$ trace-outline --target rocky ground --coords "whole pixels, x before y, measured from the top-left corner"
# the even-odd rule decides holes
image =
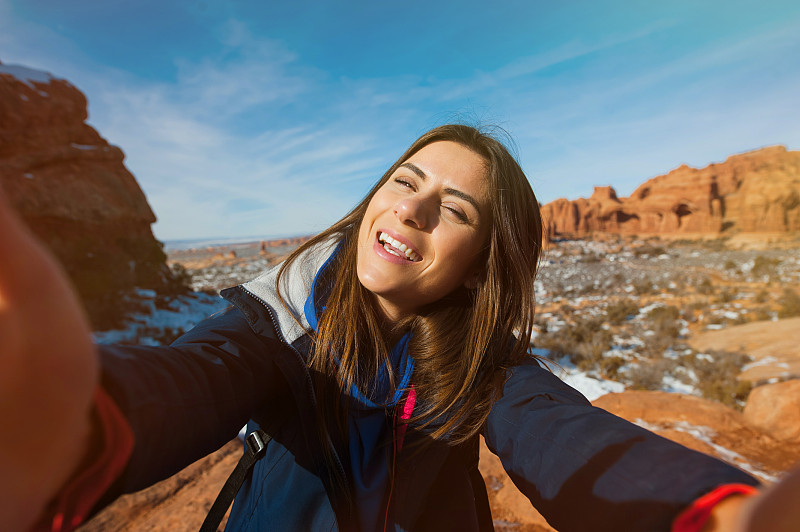
[[[800,462],[800,354],[796,340],[800,319],[800,241],[790,238],[740,235],[732,239],[684,241],[612,237],[555,242],[545,253],[536,286],[539,309],[534,351],[599,382],[615,381],[614,392],[595,399],[593,403],[648,429],[744,468],[769,483]],[[87,530],[196,530],[238,454],[235,442],[162,483],[140,493],[124,497],[83,527]],[[263,251],[257,243],[234,248],[174,252],[170,254],[172,268],[183,272],[194,289],[210,292],[251,279],[289,249]],[[496,458],[483,447],[481,461],[497,530],[539,531],[553,530],[511,483]]]

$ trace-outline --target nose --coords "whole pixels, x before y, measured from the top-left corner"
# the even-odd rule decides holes
[[[412,198],[405,198],[397,202],[394,207],[394,212],[397,217],[403,224],[410,225],[419,229],[424,229],[429,223],[429,216],[430,218],[429,208],[425,199],[416,196]]]

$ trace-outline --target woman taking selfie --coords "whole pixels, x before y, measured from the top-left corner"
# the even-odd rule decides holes
[[[542,246],[543,229],[538,203],[520,166],[500,142],[470,126],[448,125],[426,132],[397,161],[351,212],[256,280],[221,292],[232,306],[205,321],[167,347],[91,346],[86,323],[60,272],[4,208],[1,215],[0,324],[2,411],[3,430],[1,503],[12,529],[69,530],[119,495],[147,487],[228,443],[245,422],[272,438],[239,489],[227,525],[228,530],[492,530],[485,485],[478,470],[478,437],[481,433],[518,487],[557,530],[725,530],[725,517],[744,524],[742,509],[758,482],[745,473],[714,458],[684,448],[599,409],[539,365],[528,351],[533,327],[535,274]]]

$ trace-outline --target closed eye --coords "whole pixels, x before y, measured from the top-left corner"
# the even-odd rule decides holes
[[[450,212],[460,220],[461,222],[466,223],[468,220],[466,214],[459,209],[443,205],[443,208]]]
[[[413,190],[414,189],[414,185],[408,180],[404,178],[400,177],[395,177],[394,181],[404,187],[409,188]]]

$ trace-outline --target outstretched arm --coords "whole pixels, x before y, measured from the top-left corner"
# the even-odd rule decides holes
[[[591,405],[584,397],[533,361],[516,367],[505,385],[503,395],[495,404],[488,418],[484,435],[489,449],[497,454],[515,484],[554,527],[565,532],[572,530],[670,530],[673,520],[701,496],[724,484],[758,485],[757,481],[745,473],[714,458],[685,448]]]
[[[535,363],[519,366],[505,385],[503,397],[496,403],[487,421],[485,433],[487,444],[500,458],[513,481],[550,522],[560,530],[668,530],[684,532],[753,532],[757,531],[788,532],[800,529],[800,468],[776,484],[752,495],[738,495],[758,483],[747,474],[718,460],[675,444],[590,405],[586,399]],[[741,490],[729,489],[740,484]]]
[[[59,489],[78,467],[88,448],[92,397],[98,378],[98,364],[85,315],[65,275],[54,260],[16,217],[0,191],[0,424],[3,434],[0,440],[0,509],[4,529],[14,531],[27,529]]]

